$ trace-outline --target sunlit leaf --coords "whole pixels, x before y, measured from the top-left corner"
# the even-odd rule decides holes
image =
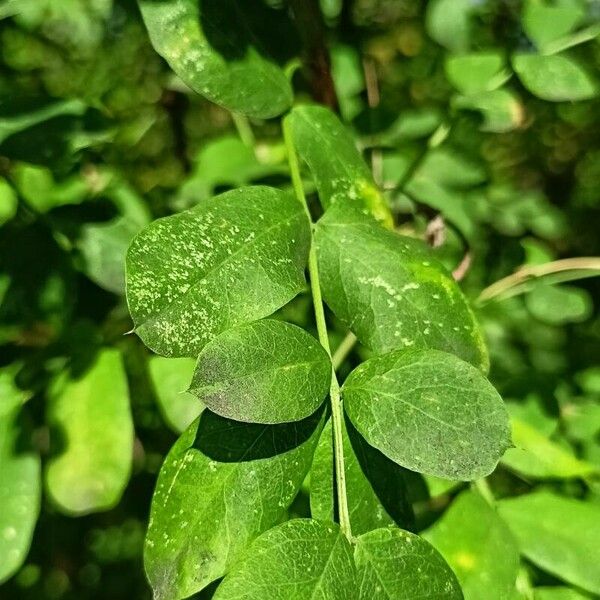
[[[355,369],[347,379],[342,389],[345,407],[352,422],[367,441],[400,465],[415,471],[449,479],[464,480],[477,479],[490,473],[510,444],[508,414],[500,396],[483,375],[473,366],[450,354],[432,350],[399,350],[367,361]]]
[[[230,191],[187,211],[155,221],[135,237],[128,251],[126,265],[128,302],[137,333],[152,350],[166,356],[196,356],[205,344],[226,329],[268,316],[289,301],[302,289],[310,235],[309,224],[301,204],[290,195],[273,188],[257,186]]]
[[[352,330],[363,344],[379,354],[400,348],[433,348],[451,352],[485,370],[488,364],[487,353],[482,336],[473,314],[459,288],[422,242],[386,230],[364,215],[346,208],[339,210],[334,205],[316,225],[316,239],[324,300],[345,326]]]
[[[91,368],[79,376],[71,377],[68,372],[63,373],[54,384],[48,408],[48,422],[56,436],[57,451],[47,464],[46,475],[46,486],[53,501],[64,513],[78,515],[110,509],[118,502],[129,479],[133,452],[133,425],[130,411],[127,381],[120,352],[114,349],[105,349],[100,352]]]
[[[474,5],[471,0],[432,0],[427,4],[426,23],[427,31],[430,37],[438,43],[450,50],[457,51],[464,51],[469,48],[471,33],[471,15]]]
[[[463,600],[463,593],[454,573],[439,553],[424,539],[406,531],[391,527],[375,530],[360,536],[356,541],[355,556],[359,585],[359,600],[412,600],[416,598],[443,598],[449,600]]]
[[[212,101],[230,110],[261,118],[273,117],[285,111],[292,103],[292,92],[290,84],[282,69],[263,53],[263,46],[256,36],[256,27],[269,18],[266,7],[259,2],[231,0],[222,0],[216,3],[193,0],[139,0],[140,8],[153,45],[159,54],[163,56],[181,79],[195,91]]]
[[[324,208],[337,204],[367,210],[379,221],[389,226],[393,223],[386,200],[374,182],[371,171],[359,153],[354,139],[349,131],[339,120],[333,112],[322,106],[305,105],[295,107],[288,118],[297,152],[307,164],[315,181],[321,203]]]
[[[600,562],[600,547],[597,542],[600,537],[600,505],[575,499],[562,497],[546,491],[540,491],[500,501],[498,510],[518,541],[521,552],[526,558],[542,569],[565,581],[595,594],[600,594],[600,571],[597,567]]]
[[[267,319],[226,331],[207,344],[200,354],[189,391],[214,412],[223,416],[245,422],[274,424],[299,420],[312,414],[323,401],[328,392],[331,378],[331,362],[328,354],[317,340],[301,328],[282,321]]]
[[[149,362],[149,371],[155,390],[158,403],[164,418],[170,427],[175,431],[179,433],[185,430],[198,416],[202,410],[203,406],[194,396],[186,391],[189,387],[193,374],[196,362],[193,358],[166,358],[152,355]]]
[[[266,532],[255,541],[218,588],[213,600],[231,600],[243,598],[247,600],[310,600],[319,598],[325,600],[357,600],[356,573],[350,544],[337,524],[309,519],[294,519]]]
[[[160,472],[153,499],[144,555],[146,571],[157,600],[184,598],[202,589],[226,573],[258,535],[281,521],[307,474],[322,426],[321,415],[317,414],[299,422],[281,425],[247,424],[229,420],[205,410],[195,422],[185,431],[170,451]]]
[[[424,537],[439,551],[455,572],[463,590],[465,600],[481,600],[489,598],[492,590],[495,598],[507,600],[513,596],[519,564],[519,557],[517,544],[506,525],[481,496],[474,492],[467,491],[458,496],[442,517],[428,530],[424,533]]]
[[[568,55],[552,55],[548,56],[533,54],[518,53],[513,55],[512,62],[514,69],[524,86],[534,95],[545,100],[557,102],[584,100],[596,96],[598,89],[597,83],[583,67]]]
[[[40,459],[32,450],[29,443],[25,441],[30,432],[20,417],[23,402],[27,399],[27,395],[15,386],[11,369],[2,369],[0,373],[0,507],[0,558],[0,584],[12,576],[21,566],[27,555],[40,508],[41,496],[41,473]]]
[[[462,94],[469,95],[493,90],[501,86],[509,76],[504,69],[504,58],[501,51],[485,51],[481,52],[461,55],[452,55],[447,58],[445,64],[446,75],[454,87]]]

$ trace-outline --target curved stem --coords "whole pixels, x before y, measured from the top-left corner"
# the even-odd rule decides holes
[[[343,413],[340,388],[332,361],[332,369],[330,389],[335,471],[340,528],[348,539],[352,539],[351,526],[347,498],[344,457],[343,444]],[[313,303],[319,340],[331,358],[331,352],[320,285],[319,274],[316,250],[313,240],[311,240],[308,265]],[[312,227],[312,222],[301,179],[298,161],[289,124],[285,118],[283,124],[283,131],[294,190],[297,198],[302,204]]]
[[[354,334],[350,331],[342,341],[338,347],[333,355],[332,359],[333,367],[337,371],[354,347],[358,340]]]

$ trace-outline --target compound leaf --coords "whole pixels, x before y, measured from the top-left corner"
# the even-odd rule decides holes
[[[144,560],[147,574],[157,600],[188,597],[224,575],[256,537],[282,520],[308,472],[322,425],[322,414],[316,414],[298,422],[281,425],[246,424],[226,419],[207,410],[185,431],[170,451],[161,469],[152,503],[150,523],[145,543]]]
[[[78,379],[71,379],[68,373],[62,374],[55,383],[49,398],[48,423],[59,435],[64,437],[63,449],[49,461],[46,472],[46,483],[51,498],[65,513],[78,515],[110,509],[118,502],[129,478],[133,453],[134,432],[129,403],[127,380],[120,352],[114,349],[105,349],[100,352],[91,368]]]
[[[331,360],[322,345],[311,335],[297,326],[277,320],[267,319],[225,331],[206,346],[200,354],[189,391],[197,397],[211,410],[222,416],[245,422],[273,424],[300,420],[312,414],[323,401],[328,392],[331,378]]]
[[[359,600],[412,600],[416,598],[442,598],[446,600],[462,600],[463,595],[456,576],[437,550],[424,539],[414,534],[391,527],[375,530],[360,536],[356,541],[355,556],[359,585]]]
[[[353,371],[344,384],[342,391],[346,410],[354,425],[367,441],[400,465],[415,471],[454,480],[473,480],[489,474],[510,444],[510,431],[507,411],[501,398],[494,388],[475,367],[448,353],[432,350],[399,350],[367,361]]]
[[[304,287],[304,268],[307,260],[310,237],[310,227],[302,206],[291,195],[273,188],[258,186],[231,190],[187,211],[154,221],[134,238],[126,257],[127,297],[136,332],[148,347],[164,356],[197,356],[204,345],[224,330],[268,316],[292,299]]]
[[[291,85],[282,69],[263,53],[252,27],[261,21],[269,23],[270,15],[264,15],[266,9],[258,2],[231,0],[221,0],[217,3],[197,0],[139,0],[141,12],[154,48],[169,64],[178,76],[195,91],[212,101],[230,110],[259,118],[269,118],[282,113],[291,105],[292,99]]]
[[[293,519],[266,532],[256,540],[217,589],[214,600],[263,600],[267,598],[274,600],[356,600],[356,570],[353,562],[351,546],[337,524],[308,519]]]
[[[487,352],[481,332],[473,314],[458,286],[422,242],[388,231],[358,211],[337,210],[334,205],[317,224],[315,236],[323,296],[326,303],[347,328],[354,332],[362,344],[379,354],[400,348],[431,348],[452,352],[485,371],[488,366]]]

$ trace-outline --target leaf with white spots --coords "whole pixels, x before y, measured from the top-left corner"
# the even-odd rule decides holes
[[[453,355],[435,350],[400,350],[368,360],[353,371],[342,387],[345,408],[353,424],[368,442],[400,465],[418,472],[454,480],[473,480],[491,473],[510,444],[510,430],[508,414],[502,399],[490,383],[476,368]]]
[[[260,534],[283,520],[308,471],[323,422],[323,415],[317,413],[301,421],[282,425],[247,424],[227,419],[206,410],[182,435],[170,451],[161,469],[153,499],[144,553],[145,569],[157,600],[169,600],[188,597],[227,573],[252,541]]]
[[[190,210],[153,222],[134,238],[127,255],[127,298],[136,332],[148,347],[163,356],[196,356],[209,341],[227,329],[268,316],[290,301],[305,285],[304,273],[310,241],[310,227],[302,205],[290,194],[268,187],[257,186],[232,190],[205,202]]]
[[[467,491],[459,495],[440,519],[429,529],[423,535],[442,555],[455,572],[461,585],[466,600],[481,600],[489,598],[492,590],[494,599],[507,600],[514,598],[515,583],[519,566],[519,557],[517,544],[506,525],[491,506],[478,493]]]
[[[295,325],[272,319],[266,319],[224,332],[208,344],[200,354],[189,391],[197,397],[214,412],[222,416],[246,422],[273,424],[300,420],[312,414],[322,403],[328,392],[331,379],[331,360],[322,345],[311,335]]]
[[[129,402],[128,386],[120,352],[114,349],[105,349],[100,352],[91,368],[80,377],[71,379],[65,371],[55,383],[50,393],[48,409],[48,425],[63,438],[60,451],[49,460],[46,471],[46,485],[53,502],[67,514],[80,515],[112,508],[119,500],[129,479],[133,454],[134,431]]]
[[[204,407],[194,396],[186,391],[189,387],[195,367],[196,361],[190,358],[166,358],[158,356],[152,356],[149,361],[148,367],[159,407],[164,419],[171,428],[178,433],[183,432],[198,416]]]
[[[446,600],[462,600],[463,596],[458,580],[449,566],[435,548],[422,538],[414,534],[391,527],[374,530],[361,536],[356,540],[355,555],[359,586],[359,600],[412,600],[419,598]]]
[[[264,53],[264,47],[258,40],[256,34],[262,23],[272,23],[278,12],[268,9],[259,1],[222,0],[211,2],[196,0],[139,0],[140,9],[152,43],[157,52],[164,57],[174,71],[191,89],[212,101],[232,111],[246,114],[251,117],[268,118],[282,113],[292,104],[292,87],[283,70]]]
[[[24,441],[29,431],[22,422],[20,413],[26,395],[14,385],[12,371],[3,368],[0,372],[0,507],[0,583],[12,576],[21,566],[27,555],[40,508],[41,492],[41,472],[40,459]]]
[[[351,546],[337,524],[309,519],[293,519],[268,531],[256,540],[224,580],[215,593],[214,600],[321,600],[357,600],[356,575]]]
[[[374,182],[371,171],[360,154],[350,132],[332,111],[322,106],[304,105],[295,107],[286,119],[290,125],[296,149],[299,155],[307,164],[313,176],[322,205],[325,209],[334,204],[354,206],[365,209],[373,215],[375,219],[390,227],[394,223],[386,200]]]
[[[345,420],[343,430],[343,448],[348,506],[352,533],[358,535],[383,527],[396,524],[403,527],[411,527],[414,523],[414,516],[408,495],[407,471],[392,461],[364,440],[349,421]],[[335,488],[331,420],[324,429],[315,452],[310,477],[310,502],[311,514],[315,519],[334,520],[335,510]]]
[[[355,333],[361,343],[379,354],[400,348],[432,348],[453,353],[485,371],[488,366],[488,355],[482,335],[474,316],[457,284],[422,242],[388,231],[358,211],[338,210],[333,206],[317,224],[315,237],[317,248],[321,284],[324,300],[346,327]]]

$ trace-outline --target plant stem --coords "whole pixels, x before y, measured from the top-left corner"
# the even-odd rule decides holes
[[[341,529],[348,539],[353,540],[347,498],[343,444],[343,413],[340,389],[332,359],[332,369],[330,389],[335,471],[339,519]],[[320,284],[316,248],[312,239],[309,253],[308,268],[310,277],[312,297],[319,340],[329,355],[332,356],[328,335]],[[297,198],[303,206],[312,227],[312,221],[306,200],[300,174],[299,166],[289,122],[284,118],[283,123],[283,132],[294,191]]]
[[[337,371],[354,347],[357,341],[356,336],[350,331],[342,341],[338,347],[333,355],[332,362],[334,369]]]
[[[246,116],[235,112],[230,112],[231,116],[237,130],[239,136],[242,142],[248,147],[254,149],[255,141],[255,137],[249,122]]]
[[[474,486],[487,503],[492,506],[495,504],[495,499],[490,487],[486,479],[482,478],[474,481]]]

